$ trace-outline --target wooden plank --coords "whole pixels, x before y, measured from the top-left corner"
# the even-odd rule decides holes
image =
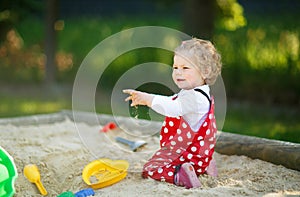
[[[254,159],[259,159],[273,163],[278,165],[282,165],[288,168],[300,171],[300,144],[268,139],[255,137],[236,134],[221,132],[219,132],[217,141],[216,146],[216,151],[219,153],[229,155],[244,155]]]

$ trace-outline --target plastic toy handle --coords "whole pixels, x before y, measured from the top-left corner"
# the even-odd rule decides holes
[[[134,142],[123,138],[121,137],[116,137],[116,139],[115,137],[116,141],[121,142],[121,143],[126,144],[130,146],[133,146],[134,144]]]
[[[47,192],[45,188],[41,182],[40,180],[36,181],[35,183],[38,189],[43,196],[47,195]]]

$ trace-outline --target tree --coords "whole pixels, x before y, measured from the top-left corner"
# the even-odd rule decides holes
[[[25,18],[29,15],[33,13],[37,13],[41,11],[42,5],[43,4],[39,1],[35,0],[13,0],[15,1],[9,0],[1,0],[0,3],[0,43],[4,41],[6,38],[8,32],[13,29],[16,24]]]
[[[246,25],[246,20],[243,14],[243,10],[242,5],[238,4],[237,0],[183,0],[184,2],[183,27],[184,31],[192,36],[195,36],[201,38],[208,39],[212,39],[215,25],[217,25],[228,30],[235,30],[240,27]]]
[[[45,71],[45,80],[46,84],[50,85],[54,83],[55,81],[56,70],[55,61],[56,41],[56,32],[54,27],[57,19],[58,14],[57,10],[58,6],[58,1],[56,0],[47,0],[46,7],[46,26],[45,47],[46,60]]]
[[[45,74],[44,82],[47,84],[53,84],[55,81],[56,69],[55,62],[56,40],[56,33],[54,27],[55,23],[57,19],[58,11],[57,13],[58,5],[58,0],[47,0],[46,3],[38,0],[13,0],[15,1],[7,0],[0,0],[0,44],[6,40],[9,31],[15,28],[16,24],[20,22],[26,18],[30,16],[35,16],[41,17],[44,9],[46,10],[45,21],[45,53],[46,57]]]
[[[184,0],[184,5],[183,24],[183,28],[184,32],[192,36],[198,37],[199,38],[208,39],[212,38],[214,28],[215,12],[215,5],[216,1],[214,0]]]

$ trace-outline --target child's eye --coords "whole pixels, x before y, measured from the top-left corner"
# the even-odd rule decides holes
[[[185,66],[184,65],[183,69],[189,69],[189,67]]]
[[[173,66],[173,69],[178,69],[178,67],[177,66]]]

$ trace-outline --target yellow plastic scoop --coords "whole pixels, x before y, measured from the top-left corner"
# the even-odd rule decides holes
[[[101,159],[93,161],[84,167],[82,174],[82,177],[85,183],[94,189],[97,189],[105,187],[113,184],[120,181],[125,178],[127,174],[127,170],[129,166],[128,162],[124,160],[112,160],[104,158]]]
[[[47,196],[47,192],[46,190],[42,184],[41,180],[40,179],[40,173],[37,166],[33,164],[29,164],[24,167],[24,175],[31,183],[35,183],[37,187],[41,194],[45,196],[46,194]]]

